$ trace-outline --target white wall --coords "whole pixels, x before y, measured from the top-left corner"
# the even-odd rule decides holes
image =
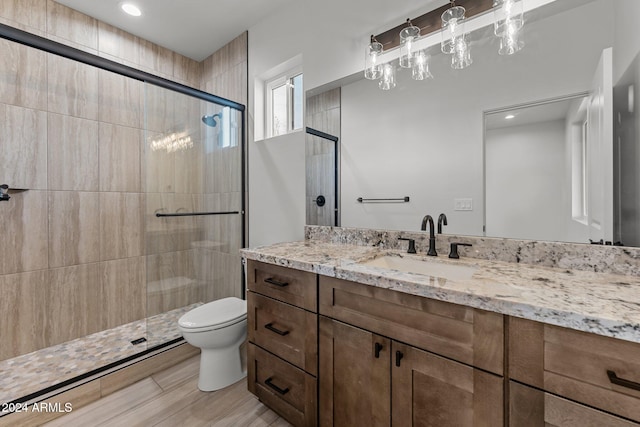
[[[551,240],[567,241],[565,219],[572,214],[565,201],[570,189],[565,174],[565,119],[489,130],[485,133],[486,154],[486,234],[493,237],[507,237],[525,239]]]
[[[262,130],[263,124],[259,113],[263,108],[263,101],[260,83],[260,78],[279,65],[300,55],[304,49],[304,40],[300,35],[304,33],[304,22],[299,18],[305,14],[302,3],[295,3],[290,6],[277,11],[270,17],[249,29],[249,70],[248,141],[249,233],[249,247],[284,241],[300,240],[304,238],[305,208],[305,156],[304,133],[300,132],[262,140],[262,132],[258,132],[261,141],[254,142],[255,124]]]
[[[304,140],[300,142],[300,132],[253,143],[250,167],[250,247],[259,246],[278,242],[299,240],[304,237],[305,207],[305,161]]]
[[[614,85],[633,61],[640,50],[640,25],[638,22],[640,15],[640,1],[636,0],[613,0],[613,6],[615,19],[614,34],[615,38],[614,67],[613,79]]]
[[[588,90],[602,50],[613,43],[611,26],[599,24],[612,16],[608,0],[603,0],[527,25],[526,48],[514,57],[500,57],[497,53],[497,41],[489,38],[473,44],[474,63],[468,69],[456,71],[448,67],[449,58],[441,54],[433,56],[432,71],[436,80],[424,82],[412,81],[408,72],[398,72],[399,87],[389,92],[379,91],[375,82],[361,81],[342,87],[342,224],[346,226],[379,227],[398,229],[417,229],[424,214],[446,213],[449,219],[448,233],[482,235],[483,217],[483,112],[489,110]],[[359,197],[411,197],[411,203],[398,205],[364,205],[354,202]],[[454,198],[473,198],[473,212],[454,211]]]

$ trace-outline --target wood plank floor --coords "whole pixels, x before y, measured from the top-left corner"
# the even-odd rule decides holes
[[[47,427],[60,426],[64,427],[77,426],[111,426],[115,427],[128,426],[196,427],[203,426],[264,426],[285,427],[291,425],[265,406],[247,390],[246,379],[217,392],[201,392],[197,387],[199,355],[147,378],[46,424]]]

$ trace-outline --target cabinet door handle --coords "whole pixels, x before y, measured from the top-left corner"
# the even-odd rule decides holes
[[[402,352],[398,350],[397,352],[396,350],[396,358],[395,363],[396,367],[400,367],[401,363],[401,360],[403,357],[404,356]]]
[[[607,374],[611,383],[617,385],[631,389],[635,390],[640,391],[640,383],[635,382],[618,377],[614,371],[607,370]]]
[[[289,285],[289,283],[288,282],[284,282],[278,281],[272,278],[266,278],[265,280],[264,278],[264,282],[280,287],[285,287]]]
[[[380,357],[380,353],[383,348],[383,345],[379,343],[376,342],[374,346],[374,354],[375,358],[379,358]]]
[[[281,336],[285,336],[289,334],[290,331],[283,331],[278,329],[273,326],[273,323],[269,323],[264,325],[265,328]]]
[[[265,384],[272,389],[281,395],[284,395],[290,391],[288,387],[284,389],[281,388],[276,385],[272,382],[273,377],[269,377],[269,378],[265,380]]]

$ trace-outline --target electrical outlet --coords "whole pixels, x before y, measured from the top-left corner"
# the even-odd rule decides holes
[[[457,211],[472,211],[473,209],[473,202],[471,198],[461,198],[457,199],[454,199],[454,210]]]

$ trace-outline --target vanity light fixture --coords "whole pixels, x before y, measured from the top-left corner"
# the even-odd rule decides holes
[[[524,47],[524,42],[520,39],[522,29],[524,24],[523,13],[523,0],[494,0],[494,34],[500,38],[500,42],[499,55],[511,55],[519,51]]]
[[[516,115],[510,114],[506,116],[505,117],[506,120],[510,120],[516,117],[514,116]]]
[[[511,55],[522,49],[524,45],[522,38],[524,0],[449,0],[449,4],[445,5],[412,19],[407,19],[405,23],[377,35],[372,35],[365,51],[365,78],[372,80],[382,79],[378,84],[381,89],[388,90],[396,86],[396,67],[389,62],[385,64],[381,63],[381,55],[397,47],[401,48],[396,55],[400,69],[411,69],[412,78],[416,80],[425,80],[434,78],[429,69],[429,56],[426,49],[416,51],[416,46],[421,38],[437,32],[441,33],[440,51],[451,56],[451,68],[456,69],[464,69],[472,64],[471,50],[464,24],[468,18],[493,10],[494,33],[500,40],[499,55]]]
[[[124,2],[120,4],[121,9],[126,13],[132,16],[137,17],[141,16],[142,14],[141,9],[134,4],[126,2]]]
[[[383,45],[377,41],[375,37],[371,34],[370,42],[365,51],[365,67],[364,74],[366,79],[373,80],[380,79],[378,78],[382,77],[383,65],[379,63],[378,59],[379,55],[383,53]]]
[[[412,24],[411,19],[406,20],[407,27],[402,30],[399,35],[400,39],[400,52],[399,65],[403,68],[412,68],[414,61],[414,57],[415,53],[413,49],[413,45],[420,35],[420,29]]]

